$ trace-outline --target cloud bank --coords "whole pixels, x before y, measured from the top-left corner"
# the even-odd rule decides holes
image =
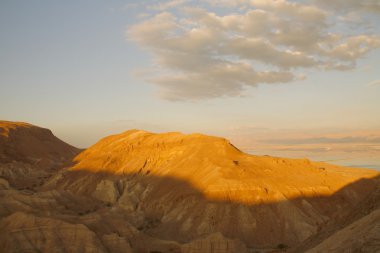
[[[306,70],[326,71],[333,70],[342,71],[354,69],[358,60],[380,45],[380,37],[368,24],[369,20],[378,19],[380,5],[378,1],[362,1],[320,0],[304,2],[281,0],[258,0],[208,1],[209,4],[199,4],[195,1],[177,1],[158,3],[150,8],[156,10],[151,16],[128,28],[127,37],[152,54],[152,70],[157,74],[145,80],[159,87],[160,97],[169,100],[196,100],[223,97],[243,96],[246,90],[259,84],[276,84],[287,83],[304,78]],[[351,28],[347,20],[354,20],[356,28]],[[326,7],[335,8],[340,11],[328,11]],[[366,17],[372,15],[369,19],[359,18],[361,22],[358,22],[358,17]]]

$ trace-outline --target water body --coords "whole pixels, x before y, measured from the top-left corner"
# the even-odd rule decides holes
[[[336,154],[324,152],[319,152],[297,151],[284,151],[262,150],[243,150],[246,152],[255,155],[268,155],[276,157],[299,158],[305,158],[309,159],[313,161],[318,161],[325,162],[342,166],[357,168],[365,168],[379,170],[380,172],[380,155],[372,155],[349,153],[340,153]]]
[[[341,161],[330,162],[333,164],[356,168],[365,168],[379,170],[380,172],[380,159],[376,161],[372,161],[370,160],[368,161],[360,159],[359,160]]]

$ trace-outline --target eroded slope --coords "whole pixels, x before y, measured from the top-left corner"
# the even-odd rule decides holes
[[[105,138],[77,156],[71,168],[63,168],[78,150],[70,146],[57,142],[50,132],[24,123],[9,123],[1,135],[10,143],[1,159],[3,176],[0,180],[0,228],[3,233],[0,237],[0,248],[10,252],[134,252],[140,253],[161,252],[195,253],[212,252],[227,253],[270,252],[283,248],[297,249],[301,242],[305,243],[300,253],[314,247],[325,249],[330,242],[321,243],[352,223],[378,209],[379,198],[373,194],[380,186],[378,172],[369,170],[352,169],[301,160],[254,156],[239,151],[225,139],[198,134],[186,135],[175,133],[156,134],[135,130]],[[378,235],[376,230],[368,230],[367,223],[377,224],[377,216],[372,215],[360,225],[357,234],[369,234],[369,242]],[[338,234],[337,240],[343,245],[348,240]],[[342,235],[351,236],[351,228]],[[15,175],[28,175],[21,180]]]

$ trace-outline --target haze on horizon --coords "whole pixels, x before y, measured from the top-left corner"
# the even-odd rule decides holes
[[[186,0],[152,1],[35,1],[5,0],[0,2],[0,119],[27,122],[49,128],[60,138],[79,147],[87,147],[106,135],[134,128],[156,132],[179,131],[187,133],[198,132],[226,137],[243,150],[257,154],[267,154],[292,157],[308,157],[316,160],[343,161],[344,164],[380,168],[380,3],[376,0],[315,0],[311,1],[269,0],[192,1]]]

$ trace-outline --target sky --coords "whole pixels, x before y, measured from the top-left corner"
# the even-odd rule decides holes
[[[58,137],[73,145],[84,149],[103,137],[131,129],[142,129],[155,132],[179,131],[186,133],[198,132],[226,137],[241,149],[251,153],[295,157],[306,157],[316,160],[330,161],[352,166],[380,167],[380,2],[376,0],[297,0],[227,0],[107,1],[93,0],[41,1],[1,0],[0,5],[0,120],[23,121],[51,129]]]

